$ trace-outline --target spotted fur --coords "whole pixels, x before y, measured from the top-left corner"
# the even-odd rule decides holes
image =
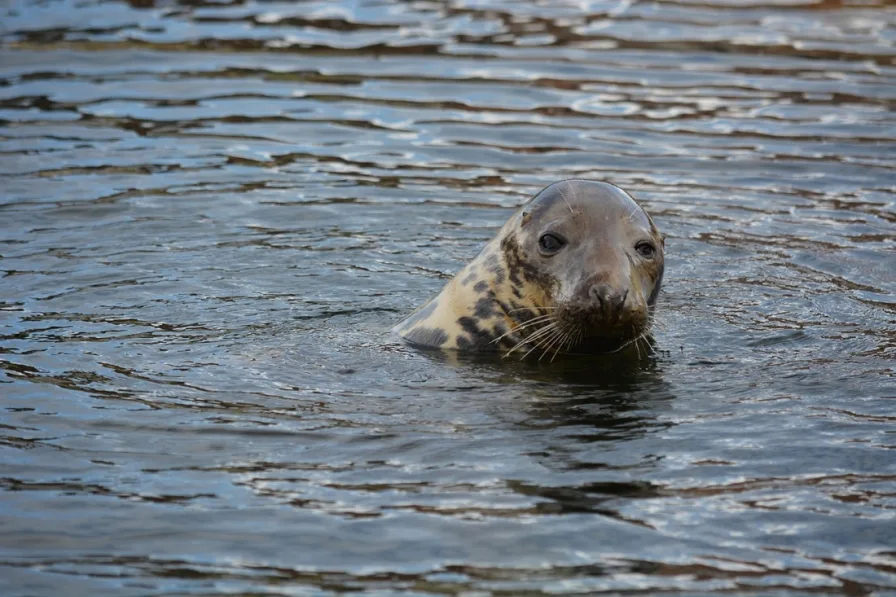
[[[480,253],[446,284],[439,294],[396,326],[395,331],[411,344],[432,348],[478,351],[494,350],[538,354],[576,351],[599,352],[627,343],[649,329],[649,317],[661,285],[663,270],[663,239],[650,218],[630,196],[611,184],[571,179],[546,187],[517,211]],[[539,238],[545,231],[558,230],[569,240],[561,253],[546,257],[538,251]],[[633,247],[647,241],[658,249],[654,259],[645,259]],[[555,327],[546,330],[548,322]]]

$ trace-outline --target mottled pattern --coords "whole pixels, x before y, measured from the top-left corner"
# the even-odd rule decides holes
[[[412,343],[424,346],[441,347],[446,343],[449,337],[445,330],[440,328],[432,328],[421,325],[408,330],[404,335],[405,339]]]
[[[533,284],[541,288],[548,289],[554,285],[555,280],[535,263],[528,260],[524,256],[520,246],[519,240],[516,235],[508,235],[501,240],[502,253],[509,272],[510,280],[515,287],[519,288],[529,284]]]
[[[404,339],[416,345],[442,349],[519,351],[538,354],[548,351],[603,350],[617,346],[643,333],[648,328],[649,312],[656,300],[662,278],[662,238],[645,212],[623,191],[605,183],[577,180],[555,183],[540,192],[507,221],[495,238],[430,301],[394,328]],[[546,230],[561,234],[569,243],[556,256],[539,253],[538,239]],[[637,254],[636,245],[647,240],[657,248],[657,255],[649,260]],[[614,301],[600,300],[601,293],[618,298]],[[557,331],[544,328],[552,323]]]
[[[395,328],[401,336],[413,344],[437,348],[468,350],[496,350],[506,346],[516,336],[512,335],[497,340],[519,321],[511,312],[518,306],[512,295],[508,269],[502,256],[490,244],[474,261],[469,264],[448,283],[441,293]]]

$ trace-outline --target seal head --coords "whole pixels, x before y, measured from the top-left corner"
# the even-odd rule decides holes
[[[508,354],[545,354],[611,352],[646,337],[662,280],[664,268],[664,239],[646,212],[622,189],[601,181],[565,180],[546,187],[517,211],[475,259],[465,266],[435,297],[394,328],[408,342],[427,347],[464,350],[500,350]]]

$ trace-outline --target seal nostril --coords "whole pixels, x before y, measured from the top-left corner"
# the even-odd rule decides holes
[[[607,308],[615,303],[613,288],[607,284],[595,284],[589,290],[589,297],[602,308]]]
[[[625,303],[628,293],[628,289],[621,293],[617,292],[613,287],[607,284],[597,284],[590,287],[589,292],[590,299],[601,309],[616,311],[621,311]]]

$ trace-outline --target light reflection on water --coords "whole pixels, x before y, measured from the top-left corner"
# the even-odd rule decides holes
[[[893,357],[896,350],[894,9],[884,2],[481,2],[121,3],[17,3],[3,8],[0,43],[0,468],[0,588],[9,595],[342,594],[561,594],[695,592],[870,594],[896,588]],[[439,288],[533,191],[564,176],[610,180],[639,197],[667,236],[667,270],[653,358],[518,363],[414,351],[389,334],[390,327]]]

